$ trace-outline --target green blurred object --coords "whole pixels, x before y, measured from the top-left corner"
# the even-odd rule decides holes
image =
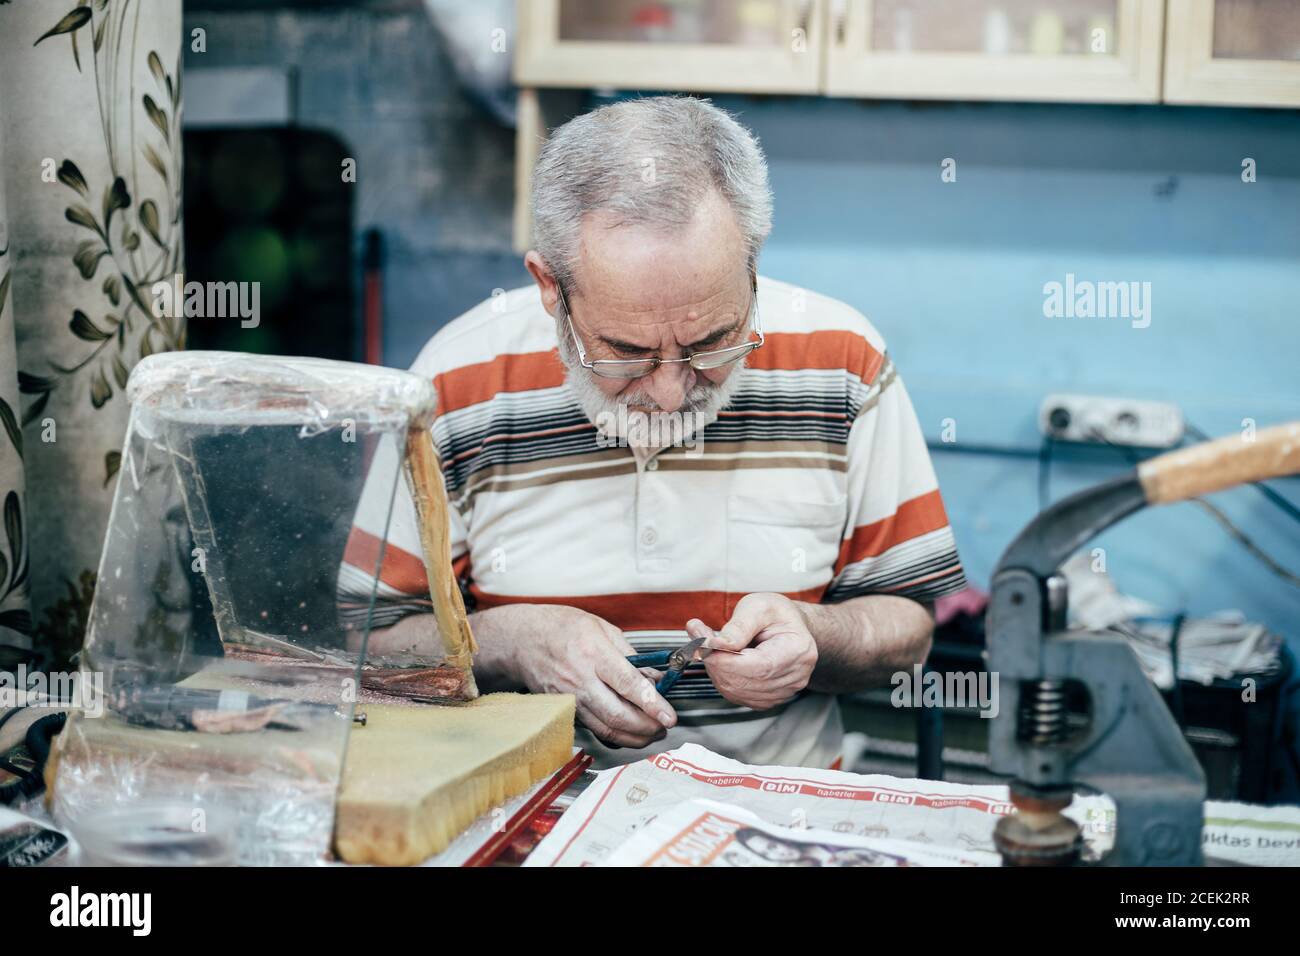
[[[212,259],[219,276],[238,277],[237,281],[255,281],[260,283],[260,307],[267,312],[275,311],[280,306],[294,278],[289,253],[282,236],[271,227],[252,227],[231,230],[219,243]]]

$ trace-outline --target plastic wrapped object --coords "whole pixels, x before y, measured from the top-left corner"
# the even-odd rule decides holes
[[[82,686],[103,688],[103,708],[73,712],[47,769],[54,817],[75,833],[146,802],[173,830],[188,819],[201,847],[230,846],[241,864],[310,863],[328,858],[343,759],[357,701],[473,699],[473,640],[450,564],[445,494],[429,428],[436,402],[432,384],[406,372],[323,360],[195,352],[149,356],[136,367],[127,386],[131,414],[81,662]],[[376,538],[374,572],[342,602],[340,566],[362,495],[387,507],[379,525],[386,530],[396,501],[414,510],[433,612],[420,618],[430,637],[384,657],[369,652],[387,537]],[[148,862],[147,847],[159,846],[158,863],[174,859],[177,842],[150,831],[133,844],[133,862]]]

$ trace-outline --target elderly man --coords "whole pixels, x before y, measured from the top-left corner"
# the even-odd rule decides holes
[[[581,743],[605,766],[692,741],[746,762],[828,767],[840,759],[842,728],[835,694],[877,686],[926,657],[932,630],[931,601],[965,585],[928,452],[908,397],[875,327],[846,304],[756,274],[757,258],[770,229],[772,203],[765,161],[756,139],[724,112],[694,97],[657,97],[622,102],[576,118],[553,132],[537,164],[532,195],[535,246],[523,260],[536,285],[496,295],[435,334],[412,368],[436,383],[440,410],[433,429],[452,507],[452,559],[474,607],[470,619],[480,647],[474,669],[480,688],[572,693],[577,697]],[[387,649],[428,644],[431,627],[412,506],[400,498],[390,526],[373,641]],[[663,697],[626,656],[683,642],[704,635],[715,652]],[[363,591],[370,582],[362,545],[383,533],[384,508],[362,507],[341,578],[345,590]]]

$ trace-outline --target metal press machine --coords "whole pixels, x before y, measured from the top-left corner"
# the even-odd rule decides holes
[[[1112,798],[1116,806],[1115,840],[1102,865],[1202,865],[1201,837],[1206,789],[1204,772],[1162,698],[1142,670],[1126,639],[1119,634],[1067,629],[1067,581],[1058,571],[1063,561],[1096,535],[1146,506],[1183,501],[1240,484],[1300,473],[1300,421],[1253,433],[1227,437],[1148,459],[1127,475],[1060,500],[1041,512],[1006,549],[994,574],[987,621],[989,671],[998,673],[1004,698],[990,731],[991,769],[1011,777],[1011,800],[1017,811],[997,824],[994,841],[1006,865],[1069,865],[1079,862],[1083,846],[1081,827],[1062,813],[1078,788],[1096,789]]]

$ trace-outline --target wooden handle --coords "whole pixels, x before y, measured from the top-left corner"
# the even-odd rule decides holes
[[[1164,454],[1144,462],[1138,467],[1138,477],[1150,504],[1161,504],[1180,501],[1232,487],[1239,484],[1300,473],[1300,421],[1259,430],[1250,437],[1245,434],[1225,437]]]
[[[406,476],[417,513],[422,550],[436,622],[450,663],[472,674],[472,655],[477,650],[459,588],[451,565],[447,498],[436,451],[427,425],[417,424],[407,433]],[[470,678],[471,696],[478,695]]]

